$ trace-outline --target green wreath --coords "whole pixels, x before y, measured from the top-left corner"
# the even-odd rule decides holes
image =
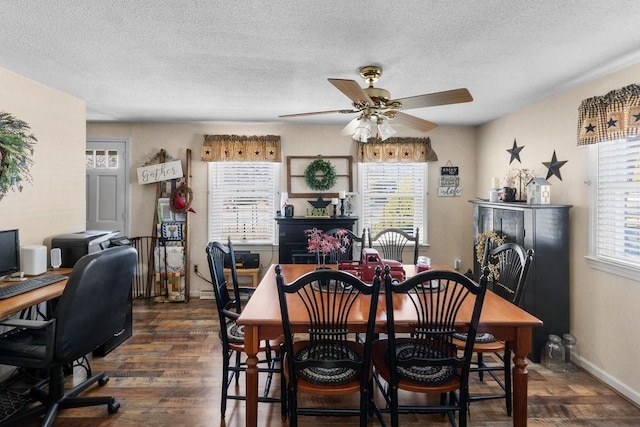
[[[334,166],[329,161],[322,159],[316,159],[309,164],[305,170],[304,175],[307,186],[312,189],[318,191],[324,191],[333,187],[336,182],[336,171]]]
[[[22,192],[22,181],[31,182],[31,176],[29,172],[29,167],[34,161],[30,158],[33,154],[33,146],[37,140],[34,135],[30,133],[30,126],[25,122],[17,119],[10,114],[5,112],[0,112],[0,201],[8,191],[16,188]]]

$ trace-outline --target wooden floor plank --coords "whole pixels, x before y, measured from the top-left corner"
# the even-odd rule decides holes
[[[114,395],[122,405],[117,414],[109,415],[105,407],[61,410],[54,427],[95,427],[244,426],[245,402],[228,401],[226,420],[220,420],[221,349],[218,339],[217,315],[214,301],[192,299],[187,303],[154,303],[141,300],[134,301],[134,336],[105,357],[92,359],[92,368],[95,372],[105,370],[110,376],[110,381],[103,387],[94,387],[84,394]],[[640,410],[606,386],[584,372],[556,374],[539,365],[530,363],[528,426],[589,426],[620,427],[640,425]],[[511,425],[511,418],[506,415],[503,400],[473,402],[468,425],[480,427],[505,427]],[[400,417],[402,426],[447,426],[449,421],[438,415],[423,415],[407,414]],[[287,426],[281,421],[279,404],[259,403],[259,425],[268,426]],[[329,426],[356,426],[359,420],[353,418],[316,417],[302,417],[300,425]],[[495,385],[479,383],[477,377],[471,379],[471,393],[496,391]],[[334,398],[329,400],[334,407],[358,403],[355,399]],[[81,381],[84,373],[77,368],[68,383]],[[279,395],[279,380],[274,379],[270,394]],[[24,427],[39,426],[40,420],[24,423]],[[307,404],[316,400],[302,397],[302,403]],[[242,380],[237,390],[242,392],[244,385]],[[379,425],[375,419],[369,425]],[[378,395],[376,401],[381,403]]]

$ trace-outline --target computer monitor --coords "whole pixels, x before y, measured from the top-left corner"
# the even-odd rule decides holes
[[[0,280],[4,279],[4,277],[13,273],[20,271],[20,252],[19,233],[17,228],[12,230],[8,230],[0,231]]]

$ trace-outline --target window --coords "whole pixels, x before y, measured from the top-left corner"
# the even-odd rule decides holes
[[[278,163],[270,162],[210,162],[209,167],[209,210],[208,214],[209,228],[209,241],[215,240],[225,242],[229,236],[234,244],[274,244],[275,224],[274,217],[276,210],[276,195],[278,171]]]
[[[420,244],[426,243],[426,215],[427,163],[360,163],[359,168],[362,199],[362,214],[361,223],[364,228],[370,228],[372,235],[376,234],[384,228],[394,227],[399,228],[413,234],[416,228],[420,228]]]
[[[591,201],[590,220],[591,224],[589,261],[593,267],[634,279],[640,279],[640,136],[621,140],[601,142],[591,147],[591,193]]]

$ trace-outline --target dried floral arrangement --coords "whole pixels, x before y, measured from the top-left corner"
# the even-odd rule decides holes
[[[532,169],[524,168],[511,168],[506,174],[503,180],[504,186],[509,187],[513,187],[518,190],[517,197],[518,200],[526,200],[526,186],[528,182],[536,176],[534,171]]]
[[[476,245],[475,249],[477,261],[481,266],[484,260],[485,247],[488,241],[492,240],[495,247],[502,245],[506,242],[505,236],[493,230],[489,230],[481,233],[476,234]],[[490,271],[490,279],[497,279],[499,272],[496,265],[489,263],[488,267]]]
[[[318,264],[320,264],[320,255],[322,255],[322,263],[324,264],[325,256],[332,252],[346,253],[349,242],[346,230],[342,229],[338,230],[335,235],[326,235],[323,231],[316,228],[305,230],[305,233],[308,238],[308,246],[307,248],[309,253],[316,253],[318,258]]]

